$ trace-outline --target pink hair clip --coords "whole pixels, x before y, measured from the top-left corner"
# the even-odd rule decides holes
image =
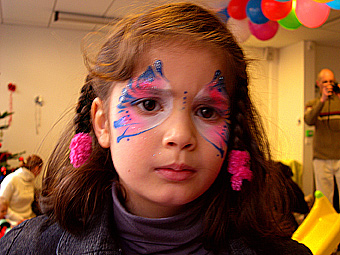
[[[236,191],[240,191],[241,189],[243,179],[247,179],[249,182],[252,178],[253,174],[250,169],[250,156],[248,152],[247,151],[233,150],[232,150],[229,155],[229,159],[228,172],[232,174],[233,176],[231,177],[232,189]]]
[[[70,154],[69,156],[71,164],[76,168],[80,167],[81,166],[87,161],[91,154],[92,150],[92,137],[87,133],[81,133],[83,132],[75,134],[71,141],[69,148],[70,148]]]

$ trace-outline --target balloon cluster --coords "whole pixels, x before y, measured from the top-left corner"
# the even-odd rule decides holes
[[[331,8],[333,9],[340,10],[340,0],[228,0],[224,2],[224,7],[218,9],[217,11],[226,23],[229,28],[233,33],[239,42],[244,42],[253,34],[257,39],[265,41],[274,37],[280,26],[289,30],[294,30],[298,28],[302,25],[309,28],[316,28],[321,26],[327,20]]]

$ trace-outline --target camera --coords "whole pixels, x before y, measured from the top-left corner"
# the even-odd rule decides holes
[[[336,93],[340,93],[340,89],[337,82],[334,82],[333,86],[332,84],[333,90],[333,92]]]

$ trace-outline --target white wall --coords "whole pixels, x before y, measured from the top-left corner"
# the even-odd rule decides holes
[[[307,41],[303,44],[305,44],[304,51],[304,63],[305,67],[304,78],[304,107],[307,102],[315,97],[315,80],[316,50],[316,43]],[[306,130],[314,130],[314,127],[307,126],[304,122],[303,134],[304,138],[303,149],[303,169],[304,173],[303,176],[303,189],[306,195],[309,194],[313,194],[315,190],[314,178],[313,169],[313,150],[312,146],[313,138],[306,135]]]
[[[328,68],[332,70],[335,74],[335,76],[338,82],[340,81],[340,46],[336,48],[337,47],[329,47],[320,45],[316,45],[316,63],[315,67],[316,71],[314,79],[315,78],[316,80],[316,76],[319,71],[324,68]]]
[[[304,42],[303,42],[280,49],[271,49],[266,48],[262,49],[250,48],[246,48],[246,53],[258,61],[252,61],[249,69],[250,75],[251,87],[252,96],[264,122],[270,143],[274,159],[278,160],[293,159],[302,162],[303,139],[302,134],[303,125],[304,91]]]
[[[278,74],[279,60],[278,56],[279,52],[277,49],[267,48],[244,48],[246,54],[251,60],[248,69],[249,75],[251,96],[256,107],[260,115],[268,136],[274,158],[280,159],[280,155],[278,155],[278,138],[277,134],[278,130]]]
[[[273,158],[276,160],[293,160],[299,162],[303,166],[302,187],[305,193],[309,194],[313,192],[312,151],[310,140],[304,139],[305,127],[303,118],[305,102],[310,99],[310,89],[306,87],[314,79],[315,53],[315,46],[313,43],[300,41],[302,42],[279,49],[249,49],[250,55],[259,56],[261,51],[263,52],[262,57],[253,68],[250,68],[250,76],[255,78],[254,88],[252,87],[253,98],[258,108],[265,125],[271,147]],[[309,147],[305,145],[309,142]]]
[[[14,153],[26,151],[25,156],[36,152],[46,161],[55,141],[61,130],[61,126],[51,129],[54,124],[67,109],[75,104],[80,89],[85,78],[86,72],[80,48],[81,39],[85,36],[85,32],[38,28],[0,25],[0,112],[9,111],[9,93],[7,86],[10,82],[16,84],[17,89],[13,94],[13,119],[11,127],[3,131],[3,139],[1,151],[7,151]],[[35,105],[34,98],[40,94],[45,102],[42,107]],[[18,162],[10,162],[11,166],[16,166]],[[0,124],[5,124],[2,120]]]
[[[303,161],[302,155],[303,143],[303,132],[304,86],[304,43],[301,42],[296,44],[280,49],[279,79],[278,88],[279,86],[278,97],[278,125],[279,129],[278,133],[279,137],[279,149],[281,153],[280,159],[294,159],[300,162]]]

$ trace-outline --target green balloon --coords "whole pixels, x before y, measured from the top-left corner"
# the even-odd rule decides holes
[[[292,9],[288,15],[284,18],[278,21],[278,22],[283,28],[291,30],[294,30],[300,27],[301,25],[297,17],[294,9]]]

